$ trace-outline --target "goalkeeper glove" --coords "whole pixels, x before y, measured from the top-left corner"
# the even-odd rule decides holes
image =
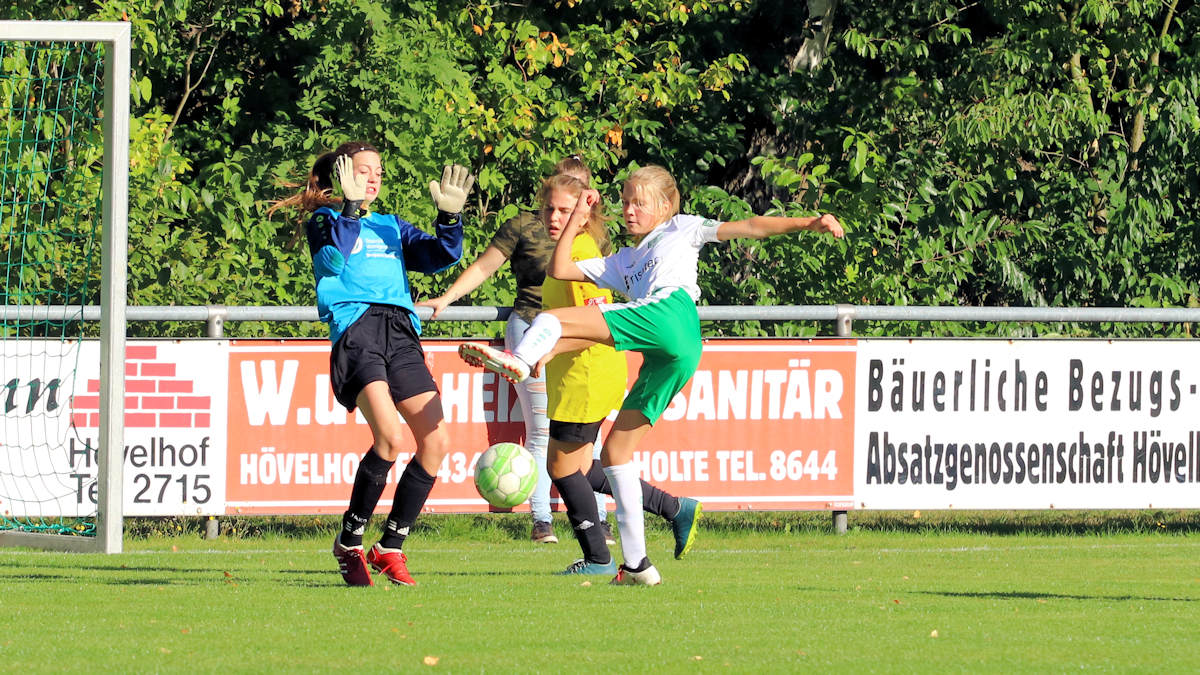
[[[441,182],[431,181],[429,186],[431,195],[439,211],[439,222],[448,223],[453,222],[464,207],[466,199],[474,184],[474,176],[470,174],[467,168],[456,164],[444,166]]]
[[[343,196],[342,217],[359,219],[359,211],[366,194],[367,176],[362,174],[356,174],[353,169],[353,161],[349,155],[342,155],[336,158],[334,165],[335,173],[341,186]]]

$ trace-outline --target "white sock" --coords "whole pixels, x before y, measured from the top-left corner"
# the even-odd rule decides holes
[[[616,518],[621,538],[620,542],[625,565],[631,567],[637,567],[646,556],[646,547],[644,537],[643,499],[637,463],[631,462],[626,464],[604,467],[603,470],[609,480],[616,506]]]
[[[537,315],[518,344],[513,350],[513,355],[520,359],[531,367],[538,363],[545,355],[549,353],[562,335],[562,325],[558,318],[552,314],[543,312]]]

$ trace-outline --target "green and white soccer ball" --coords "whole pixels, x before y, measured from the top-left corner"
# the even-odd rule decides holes
[[[492,445],[480,457],[475,467],[474,478],[476,489],[483,498],[496,508],[512,508],[526,501],[536,485],[537,479],[537,467],[532,454],[518,443],[503,442]]]

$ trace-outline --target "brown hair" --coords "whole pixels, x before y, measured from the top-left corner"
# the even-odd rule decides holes
[[[577,178],[585,187],[590,187],[590,182],[592,175],[590,170],[587,165],[583,162],[582,156],[578,154],[574,154],[560,160],[554,167],[553,174],[563,174]]]
[[[349,141],[342,144],[332,151],[324,153],[316,159],[311,169],[304,189],[291,196],[273,203],[267,210],[268,216],[281,209],[297,207],[306,212],[311,212],[323,206],[335,207],[341,203],[332,196],[334,178],[333,173],[334,162],[339,156],[352,156],[360,152],[367,151],[378,153],[377,149],[371,144],[360,141]],[[296,184],[289,184],[284,187],[300,187]]]
[[[550,198],[555,191],[562,191],[577,198],[587,186],[579,179],[571,175],[563,173],[557,173],[545,179],[537,195],[537,201],[540,206],[539,211],[544,223],[548,214]],[[602,255],[608,255],[612,249],[607,227],[608,215],[604,212],[603,201],[593,205],[589,219],[584,229],[595,241],[600,250]]]
[[[632,188],[635,194],[642,193],[652,200],[665,202],[668,208],[666,213],[662,215],[660,223],[668,220],[679,212],[680,204],[680,196],[676,181],[666,169],[657,165],[647,165],[636,170],[626,179],[624,189],[628,190]]]

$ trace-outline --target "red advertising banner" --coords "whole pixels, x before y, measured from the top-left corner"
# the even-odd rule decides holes
[[[708,340],[697,372],[644,440],[634,459],[641,464],[641,477],[672,493],[700,498],[709,510],[762,509],[843,509],[853,505],[853,418],[855,355],[853,340]],[[631,355],[630,382],[636,374],[633,364],[638,355]]]
[[[853,506],[853,460],[855,344],[853,340],[709,340],[697,372],[647,436],[635,456],[643,478],[672,493],[700,498],[708,510],[765,509],[841,509]],[[359,459],[371,444],[370,431],[360,414],[348,414],[333,398],[328,379],[329,342],[313,340],[238,340],[230,341],[226,512],[272,514],[341,513],[345,508]],[[479,512],[492,510],[475,492],[472,477],[477,457],[493,442],[523,440],[524,426],[514,389],[496,375],[466,366],[457,355],[458,340],[425,340],[428,363],[440,388],[453,448],[444,462],[425,510],[435,512]],[[411,436],[388,482],[393,485],[416,445]],[[628,354],[631,383],[640,365],[639,354]],[[378,510],[390,509],[391,486]]]

